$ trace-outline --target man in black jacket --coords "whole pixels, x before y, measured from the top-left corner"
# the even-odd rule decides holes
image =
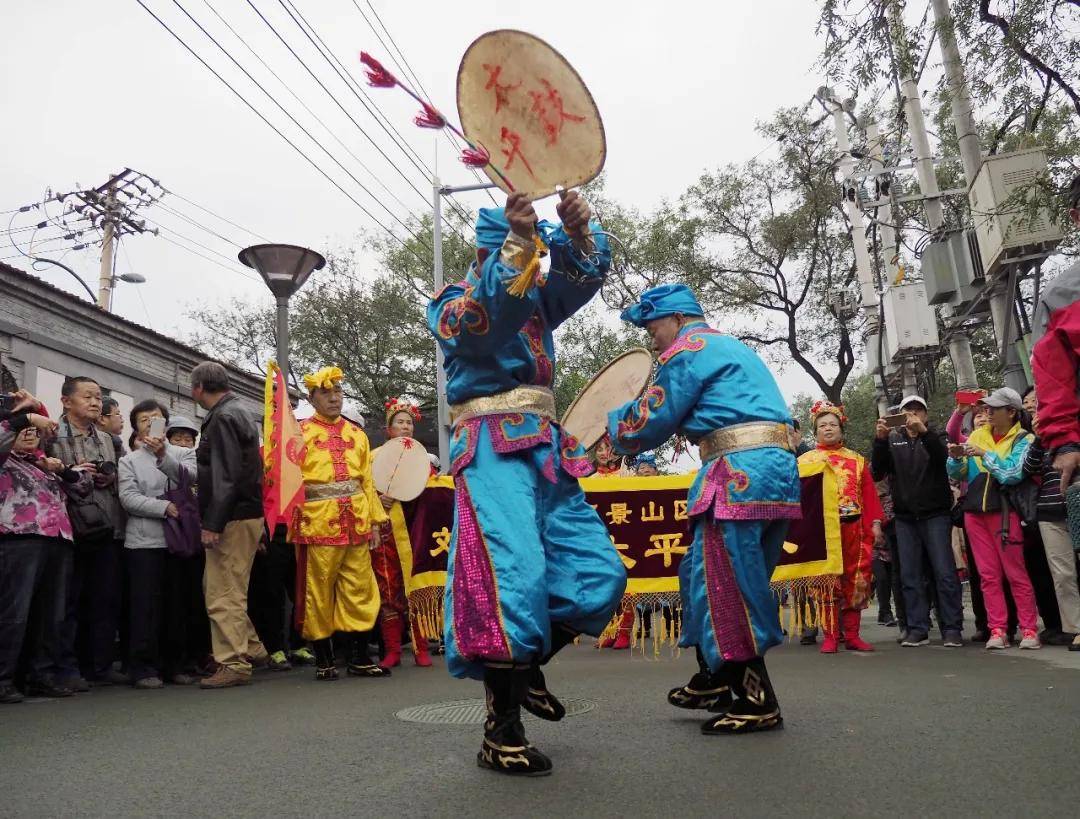
[[[247,594],[251,568],[263,531],[260,442],[257,427],[230,391],[227,370],[216,362],[203,362],[191,374],[192,397],[208,413],[203,422],[197,454],[198,494],[202,524],[202,542],[206,550],[204,585],[214,658],[221,665],[214,674],[200,683],[203,688],[222,688],[251,683],[252,664],[266,664],[268,656],[247,614]]]
[[[952,496],[946,468],[948,454],[945,435],[929,427],[926,401],[913,395],[903,398],[901,409],[908,417],[903,429],[890,431],[883,418],[877,421],[870,468],[876,480],[890,475],[894,506],[902,583],[908,630],[902,642],[903,646],[919,646],[928,644],[929,620],[928,602],[923,583],[924,553],[929,558],[939,600],[939,616],[945,647],[963,646],[962,634],[963,618],[961,590],[951,544],[951,516]]]

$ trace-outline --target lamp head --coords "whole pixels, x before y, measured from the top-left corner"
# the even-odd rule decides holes
[[[312,272],[324,268],[326,260],[322,255],[312,250],[298,246],[283,244],[260,244],[243,249],[238,255],[240,261],[260,274],[274,296],[288,298],[301,288]]]

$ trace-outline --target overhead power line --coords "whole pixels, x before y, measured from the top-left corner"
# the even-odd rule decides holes
[[[327,61],[333,60],[337,67],[336,72],[355,97],[360,93],[367,102],[365,108],[375,116],[383,130],[390,134],[388,128],[393,130],[392,138],[399,149],[415,158],[412,165],[422,167],[425,177],[430,182],[435,173],[381,108],[365,87],[331,50],[323,39],[291,0],[278,0],[284,6],[288,4],[286,10],[297,24],[303,30],[296,18],[310,31],[309,41],[313,35],[318,44],[312,43]],[[451,196],[446,196],[447,203],[466,222],[470,221],[468,214],[462,206]],[[460,234],[449,221],[444,220],[450,229]],[[430,205],[430,200],[425,197],[425,203]]]
[[[413,233],[412,228],[392,211],[331,152],[298,120],[241,64],[236,59],[199,21],[194,18],[178,0],[172,0],[173,4],[253,83],[321,150],[374,201],[395,221],[407,232],[430,251],[430,247],[420,237]],[[369,211],[364,211],[384,229],[389,230]]]
[[[367,17],[356,0],[352,0],[353,4],[385,50],[392,61],[402,73],[409,77],[429,104],[433,104],[431,96],[411,66],[371,2],[367,0],[367,5],[392,46],[393,51],[387,46],[382,37]],[[462,146],[455,135],[448,129],[441,130],[457,154],[462,151]],[[470,167],[469,169],[478,181],[484,181],[477,169]],[[499,205],[490,189],[485,190],[493,204]],[[392,52],[397,53],[401,60],[400,64]]]
[[[221,14],[208,0],[202,0],[206,6],[250,53],[278,82],[296,101],[334,140],[365,172],[369,174],[390,197],[407,212],[410,212],[410,207],[404,203],[382,179],[356,155],[328,124],[313,111],[293,89],[263,58],[247,41]]]
[[[370,211],[329,174],[292,140],[277,127],[206,61],[178,34],[145,4],[144,0],[135,1],[188,52],[194,57],[269,127],[326,179],[374,222],[421,262],[427,264],[428,260],[424,259],[404,240],[373,216]]]

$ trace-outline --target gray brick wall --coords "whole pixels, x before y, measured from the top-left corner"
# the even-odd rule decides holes
[[[206,356],[184,344],[105,311],[16,268],[0,263],[0,354],[5,365],[20,379],[20,384],[33,389],[33,381],[39,366],[67,376],[85,374],[98,380],[105,386],[133,397],[135,401],[153,397],[170,408],[172,412],[193,417],[200,415],[189,395],[190,370]],[[261,416],[263,377],[229,368],[234,390],[250,411]]]

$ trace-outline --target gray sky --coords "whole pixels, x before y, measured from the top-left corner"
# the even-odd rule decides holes
[[[60,192],[99,184],[126,165],[159,179],[166,188],[269,238],[318,248],[349,243],[372,222],[210,74],[133,0],[11,0],[0,5],[0,28],[6,36],[0,59],[4,160],[0,174],[0,212],[41,199],[46,186]],[[375,10],[440,109],[454,113],[454,77],[465,47],[483,31],[506,27],[532,31],[559,49],[586,80],[603,116],[608,145],[606,180],[611,196],[645,209],[675,198],[707,168],[748,159],[766,147],[753,126],[779,106],[802,104],[821,82],[811,68],[820,46],[814,35],[818,4],[807,0],[772,0],[768,2],[660,3],[392,2],[373,0]],[[414,191],[318,86],[244,0],[179,0],[201,23],[400,218],[408,214],[381,185],[416,213],[423,212],[431,183],[404,157],[288,17],[278,0],[252,0],[422,194]],[[193,329],[184,312],[195,303],[214,303],[232,296],[270,304],[265,286],[242,276],[240,267],[196,246],[229,269],[210,263],[158,237],[130,236],[122,244],[116,272],[138,271],[149,280],[142,286],[120,285],[113,302],[116,313],[164,332],[183,334]],[[392,219],[316,147],[191,24],[172,0],[143,1],[384,223]],[[343,64],[360,79],[359,50],[389,57],[352,0],[293,0]],[[398,90],[368,89],[374,101],[430,167],[437,163],[445,182],[461,185],[473,180],[444,140],[411,125],[416,105]],[[210,9],[211,5],[377,177],[364,171],[294,100]],[[234,260],[237,247],[154,207],[144,214]],[[163,201],[242,246],[259,240],[170,196]],[[99,250],[93,249],[63,257],[96,288]],[[787,397],[814,387],[801,371],[791,367],[777,375]],[[37,274],[73,292],[83,291],[59,269]],[[32,224],[37,214],[18,214],[13,227]],[[462,200],[475,207],[489,201],[480,193]],[[356,0],[366,16],[378,26],[366,0]],[[5,239],[0,258],[17,253]],[[27,269],[20,258],[7,263]]]

